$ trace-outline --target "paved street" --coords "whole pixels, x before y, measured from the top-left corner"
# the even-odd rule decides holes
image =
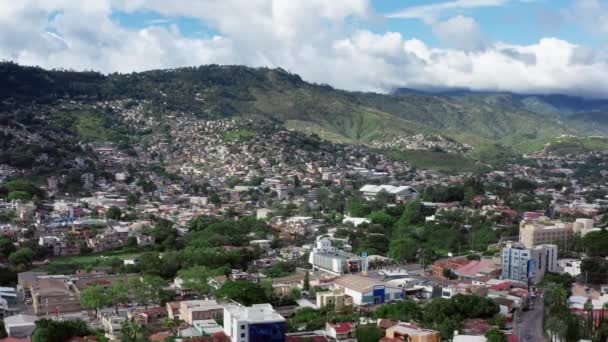
[[[542,329],[543,306],[543,302],[542,298],[536,298],[534,301],[534,310],[523,311],[521,317],[521,322],[517,322],[515,330],[520,342],[539,342],[546,341]]]

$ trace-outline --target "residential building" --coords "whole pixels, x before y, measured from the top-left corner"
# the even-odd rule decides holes
[[[333,340],[331,341],[346,342],[357,342],[356,333],[356,325],[352,323],[348,322],[334,323],[327,322],[325,331],[327,336]]]
[[[576,277],[581,274],[581,268],[582,260],[578,259],[559,259],[558,262],[559,268],[561,272],[570,274],[571,276]]]
[[[250,307],[245,307],[238,305],[229,305],[224,308],[224,331],[230,338],[231,342],[283,342],[285,339],[285,318],[276,312],[270,304],[256,304]]]
[[[38,315],[59,314],[59,313],[80,311],[81,307],[80,300],[77,294],[71,288],[66,279],[58,278],[38,278],[33,286],[31,291],[32,295],[34,312]]]
[[[105,336],[111,340],[120,340],[122,324],[127,320],[127,317],[119,316],[113,312],[109,313],[102,314],[101,322],[105,332]]]
[[[404,341],[415,342],[440,342],[441,340],[440,332],[433,330],[421,328],[415,325],[401,322],[386,329],[385,337],[380,340],[382,342]]]
[[[341,290],[338,289],[334,289],[328,292],[316,292],[316,304],[318,308],[328,307],[332,309],[337,312],[342,312],[347,311],[352,309],[353,305],[353,299],[351,296],[347,295]]]
[[[502,278],[524,282],[536,283],[540,281],[546,272],[558,272],[557,257],[558,253],[556,245],[540,245],[529,248],[520,243],[512,243],[503,248],[502,253]]]
[[[216,300],[193,300],[189,301],[184,301],[180,302],[179,307],[179,317],[186,322],[191,325],[192,325],[194,321],[207,320],[213,319],[222,315],[224,310],[223,306],[219,305]]]

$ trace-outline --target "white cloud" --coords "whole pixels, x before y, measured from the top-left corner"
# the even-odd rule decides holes
[[[482,7],[492,7],[501,6],[508,2],[508,0],[455,0],[446,2],[427,5],[409,7],[394,13],[388,15],[389,18],[421,19],[430,24],[436,22],[441,14],[442,13],[449,10],[455,10],[468,9]]]
[[[0,7],[0,58],[41,66],[125,72],[211,63],[279,67],[298,73],[306,80],[352,90],[387,91],[395,87],[462,87],[480,90],[506,90],[520,92],[558,92],[608,97],[608,62],[605,53],[575,45],[563,40],[548,38],[527,46],[485,42],[478,26],[471,18],[460,16],[436,23],[435,32],[452,47],[448,49],[432,48],[420,40],[395,32],[373,33],[360,23],[373,16],[370,4],[365,0],[247,0],[168,1],[164,0],[56,0],[50,1],[24,0],[20,2],[7,2]],[[128,29],[113,21],[111,15],[115,10],[128,11],[151,10],[173,20],[165,25],[150,26],[139,30]],[[173,24],[180,15],[198,18],[217,32],[216,36],[202,39],[188,38]],[[454,1],[464,7],[491,1]]]
[[[452,47],[468,51],[484,49],[485,44],[484,36],[480,27],[477,23],[474,18],[458,15],[447,20],[440,22],[433,26],[433,31],[438,38],[445,44]]]
[[[608,2],[597,0],[577,0],[574,4],[573,8],[566,12],[565,16],[575,22],[584,26],[591,32],[602,35],[608,35]]]

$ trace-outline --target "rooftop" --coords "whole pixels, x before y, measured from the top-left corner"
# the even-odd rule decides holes
[[[275,311],[271,304],[255,304],[250,307],[246,307],[235,305],[230,305],[225,308],[238,320],[243,320],[251,322],[285,321],[285,318]]]

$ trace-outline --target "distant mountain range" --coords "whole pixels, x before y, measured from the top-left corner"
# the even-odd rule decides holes
[[[5,62],[0,64],[0,115],[21,122],[26,118],[64,110],[60,103],[79,103],[85,108],[101,101],[130,100],[144,104],[152,117],[176,112],[197,117],[201,120],[230,117],[246,117],[273,121],[294,129],[314,132],[327,139],[344,142],[365,144],[398,136],[422,133],[443,135],[474,146],[473,157],[482,159],[504,151],[529,152],[539,150],[547,143],[564,134],[580,136],[608,136],[608,100],[594,100],[562,95],[528,95],[505,93],[489,93],[454,90],[430,93],[408,89],[397,89],[392,95],[338,90],[329,86],[307,83],[298,76],[279,69],[214,65],[166,70],[156,70],[137,73],[104,75],[94,72],[83,72],[48,70]],[[105,126],[105,137],[112,137],[114,128],[128,132],[127,128],[116,127],[112,120],[112,110],[105,108],[100,122]]]

